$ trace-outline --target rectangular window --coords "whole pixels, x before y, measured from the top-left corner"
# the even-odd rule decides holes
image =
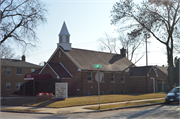
[[[102,79],[99,80],[102,82],[104,82],[104,73],[102,72],[100,72],[102,76]]]
[[[6,90],[11,90],[11,82],[6,82]]]
[[[6,67],[6,73],[7,75],[11,75],[11,67]]]
[[[100,95],[104,95],[104,91],[100,91]]]
[[[59,50],[59,57],[61,57],[61,52]]]
[[[93,95],[93,91],[89,91],[88,94],[89,95]]]
[[[21,68],[16,68],[16,74],[18,75],[22,75],[23,73],[23,69]]]
[[[121,74],[121,82],[124,82],[124,74]]]
[[[66,36],[66,42],[69,43],[69,36]]]
[[[60,38],[59,41],[59,43],[62,43],[62,36],[58,37]]]
[[[24,83],[21,82],[16,82],[16,87],[15,85],[17,91],[18,90],[19,90],[21,85]]]
[[[111,73],[111,82],[114,82],[115,80],[115,74],[113,73]]]
[[[34,72],[36,70],[33,68],[32,67],[31,72]]]
[[[88,72],[87,75],[88,82],[92,82],[92,73],[90,72]]]

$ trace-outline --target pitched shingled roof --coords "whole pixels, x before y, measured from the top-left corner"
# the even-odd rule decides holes
[[[37,68],[41,68],[41,66],[34,64],[26,62],[21,60],[9,59],[1,59],[1,66],[5,66],[18,67],[28,67]]]
[[[60,63],[48,63],[58,75],[60,78],[72,78],[70,74],[64,69]]]
[[[168,68],[167,67],[155,66],[158,68],[166,74],[168,75],[168,69],[167,71]]]
[[[130,72],[129,76],[147,76],[147,75],[150,71],[152,67],[153,66],[145,66],[141,67],[134,67],[130,68]]]
[[[96,64],[101,64],[102,68],[99,69],[102,71],[117,71],[128,72],[130,67],[132,67],[136,66],[125,57],[121,56],[123,55],[109,53],[93,51],[80,49],[72,48],[71,51],[65,51],[68,56],[83,70],[98,70],[93,66]]]

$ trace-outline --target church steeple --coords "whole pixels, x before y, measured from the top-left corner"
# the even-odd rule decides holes
[[[59,36],[64,35],[70,36],[70,35],[66,26],[66,23],[64,22],[60,32],[59,35]]]
[[[64,50],[71,50],[70,36],[70,35],[66,26],[66,23],[64,22],[60,32],[59,35],[59,43],[57,44],[59,48],[60,45]]]

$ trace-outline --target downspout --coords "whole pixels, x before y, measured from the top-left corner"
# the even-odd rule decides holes
[[[83,70],[81,73],[81,95],[83,95]]]
[[[148,83],[147,74],[146,77],[146,93],[148,93]]]
[[[153,81],[153,93],[155,93],[155,78],[151,78]]]

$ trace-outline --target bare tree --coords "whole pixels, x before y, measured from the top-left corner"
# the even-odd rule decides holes
[[[115,52],[117,55],[116,48],[116,39],[112,37],[106,33],[105,32],[105,37],[104,38],[100,38],[99,40],[100,44],[100,46],[99,46],[101,51],[105,51],[104,50],[111,52],[109,53]]]
[[[1,31],[0,38],[0,44],[4,43],[5,41],[14,43],[15,42],[22,45],[24,48],[31,47],[36,47],[37,41],[36,29],[41,23],[45,23],[46,21],[45,14],[46,16],[47,11],[44,4],[41,1],[37,0],[1,0],[0,3],[1,9],[0,7],[1,18],[0,33]]]
[[[118,38],[122,47],[124,47],[126,49],[126,53],[127,57],[130,61],[133,61],[133,59],[135,59],[134,62],[137,63],[137,61],[139,61],[143,57],[145,53],[144,54],[144,50],[142,50],[142,45],[145,43],[143,43],[144,41],[143,40],[145,39],[139,40],[139,38],[134,37],[130,34],[128,33],[126,36],[121,34],[120,32],[119,34],[119,38]],[[142,55],[138,58],[137,59],[138,54],[140,54]],[[134,58],[134,55],[136,55],[136,58]]]
[[[143,57],[145,53],[141,50],[143,49],[140,50],[141,47],[139,46],[143,44],[143,41],[137,40],[137,37],[136,40],[132,38],[133,37],[129,34],[130,35],[121,35],[123,34],[119,32],[119,37],[117,39],[112,37],[106,33],[105,32],[105,37],[100,39],[99,38],[100,43],[99,48],[101,51],[109,51],[110,53],[115,52],[117,55],[118,53],[117,51],[121,49],[119,48],[125,48],[126,50],[126,54],[127,58],[135,64]],[[136,55],[136,57],[133,56]]]
[[[11,49],[8,45],[2,44],[0,47],[0,52],[1,56],[0,54],[1,58],[9,59],[11,59],[15,58],[15,54],[12,48]]]
[[[120,30],[126,30],[131,31],[131,35],[135,34],[135,36],[140,36],[146,33],[150,33],[153,37],[161,43],[166,46],[167,57],[168,61],[168,76],[170,85],[169,85],[171,90],[173,87],[173,54],[174,46],[179,42],[180,30],[180,0],[153,0],[145,1],[137,3],[134,3],[133,0],[120,0],[120,2],[118,2],[113,6],[113,10],[111,12],[112,19],[111,22],[115,25],[121,23],[122,27],[121,26]],[[176,48],[178,48],[177,45]]]

